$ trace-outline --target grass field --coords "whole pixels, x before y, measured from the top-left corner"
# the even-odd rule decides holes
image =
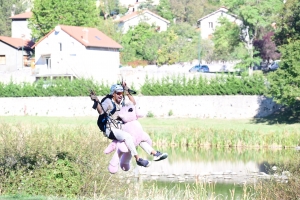
[[[296,131],[300,130],[300,123],[286,124],[271,124],[266,120],[262,122],[257,122],[257,120],[247,119],[236,120],[214,119],[185,118],[142,118],[138,120],[143,126],[145,130],[152,129],[162,129],[160,130],[174,129],[174,127],[179,127],[200,128],[220,130],[225,130],[244,131],[242,130],[252,131],[269,132]],[[45,125],[49,124],[64,125],[84,126],[84,125],[97,127],[96,123],[97,117],[50,117],[28,116],[0,116],[0,122],[10,123],[17,124],[19,123],[24,124],[34,124]]]

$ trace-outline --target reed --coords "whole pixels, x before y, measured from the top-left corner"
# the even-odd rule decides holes
[[[184,189],[172,188],[160,188],[155,185],[146,188],[138,188],[135,180],[128,177],[128,173],[122,173],[113,176],[108,173],[106,167],[111,156],[104,156],[103,151],[109,141],[105,139],[94,124],[89,121],[80,123],[69,123],[63,120],[54,122],[31,120],[36,118],[32,118],[28,121],[9,121],[2,120],[0,124],[0,139],[1,143],[0,150],[0,195],[25,196],[45,196],[45,199],[58,199],[64,197],[68,199],[224,199],[225,197],[215,194],[213,186],[202,183],[187,185]],[[257,130],[230,129],[224,128],[200,127],[189,124],[185,126],[177,125],[170,126],[169,122],[158,126],[148,126],[145,121],[145,128],[150,134],[156,144],[164,147],[181,146],[188,151],[196,148],[189,148],[196,146],[201,149],[216,147],[224,148],[228,151],[235,151],[232,147],[244,146],[248,145],[254,147],[260,146],[294,144],[299,140],[299,132],[286,129],[282,133],[280,129],[267,133]],[[289,188],[298,188],[299,176],[293,176],[290,182],[292,185],[273,183],[272,188],[266,192],[262,189],[270,186],[263,183],[252,188],[245,189],[242,199],[250,199],[262,197],[262,199],[272,199],[272,194],[286,192],[282,197],[288,197]],[[231,195],[225,198],[229,199],[235,199],[235,194],[232,189]],[[241,149],[241,155],[248,159],[251,155],[243,154]],[[213,156],[222,157],[225,155],[220,153]],[[210,159],[205,157],[201,155],[201,159]],[[294,191],[294,196],[299,194]]]

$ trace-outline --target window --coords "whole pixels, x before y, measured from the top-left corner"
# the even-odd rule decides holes
[[[5,65],[6,63],[6,56],[4,55],[0,55],[0,65]]]
[[[51,58],[47,57],[46,60],[47,69],[51,69]]]
[[[213,22],[209,22],[209,28],[213,28]]]

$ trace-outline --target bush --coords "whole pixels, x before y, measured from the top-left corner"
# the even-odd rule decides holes
[[[176,95],[174,96],[185,95],[262,95],[265,90],[265,80],[263,76],[259,74],[250,77],[246,76],[238,77],[233,74],[227,75],[223,74],[210,79],[209,80],[205,77],[200,76],[199,79],[195,77],[191,79],[187,79],[184,75],[172,76],[171,77],[167,76],[160,80],[149,79],[147,75],[145,81],[141,88],[141,92],[143,95],[154,96],[169,96]]]
[[[262,95],[265,90],[265,79],[263,75],[259,74],[250,77],[246,76],[238,77],[233,74],[227,75],[223,74],[210,79],[201,76],[198,78],[194,77],[191,79],[187,79],[184,75],[172,76],[167,76],[158,80],[150,79],[146,76],[145,82],[141,87],[141,94],[151,96],[169,96],[192,95]],[[75,79],[71,81],[65,78],[60,78],[51,80],[49,79],[43,80],[41,79],[33,83],[26,83],[16,84],[12,82],[6,84],[0,83],[0,97],[38,97],[61,96],[88,96],[92,88],[98,96],[103,96],[109,93],[110,86],[106,84],[96,82],[91,79]],[[136,90],[132,84],[131,89]]]

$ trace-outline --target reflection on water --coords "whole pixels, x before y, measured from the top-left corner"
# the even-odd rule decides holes
[[[284,150],[248,149],[203,149],[187,148],[183,149],[179,148],[163,149],[169,154],[169,158],[165,160],[157,162],[152,162],[152,165],[148,168],[143,168],[139,167],[135,169],[138,175],[145,180],[173,181],[182,182],[196,182],[194,181],[207,182],[230,183],[238,184],[254,182],[259,178],[271,178],[268,174],[270,167],[277,165],[281,163],[287,162],[297,156],[297,152],[293,149]],[[151,161],[151,156],[147,158]],[[142,154],[141,150],[138,151]]]
[[[203,183],[207,197],[218,197],[213,199],[244,199],[244,186],[249,183],[253,183],[260,178],[269,179],[274,172],[271,168],[279,164],[287,163],[300,154],[294,149],[275,150],[257,149],[205,149],[172,148],[170,149],[164,149],[163,152],[167,152],[169,155],[168,159],[157,162],[153,161],[151,166],[147,168],[140,167],[136,167],[132,170],[137,178],[138,187],[150,187],[154,184],[159,188],[163,190],[173,190],[184,191],[187,186],[194,188]],[[147,156],[140,148],[139,153],[144,156]],[[251,196],[253,191],[247,191]],[[148,160],[152,159],[149,155]],[[214,188],[208,188],[212,186]]]

